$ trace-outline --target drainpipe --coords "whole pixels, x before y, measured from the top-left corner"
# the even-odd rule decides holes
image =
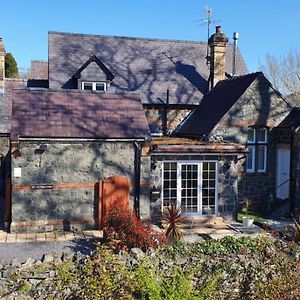
[[[169,89],[167,89],[167,95],[166,102],[164,106],[163,125],[163,135],[165,136],[167,135],[168,123],[168,115],[169,99]]]
[[[294,190],[295,192],[295,180],[293,176],[293,164],[294,158],[293,160],[294,154],[294,148],[295,140],[294,136],[297,130],[298,129],[290,128],[292,129],[291,131],[290,154],[290,183],[289,181],[290,189],[290,196],[289,194],[290,202],[290,214],[294,214],[295,204],[295,198],[294,200],[295,195]]]
[[[134,142],[135,150],[135,158],[134,175],[135,179],[134,194],[134,209],[137,217],[140,218],[140,181],[141,165],[140,167],[141,161],[141,144],[136,141]]]

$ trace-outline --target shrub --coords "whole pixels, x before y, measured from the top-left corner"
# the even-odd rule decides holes
[[[108,247],[104,246],[98,246],[96,250],[90,258],[82,259],[60,263],[57,267],[58,275],[53,284],[52,289],[48,287],[47,290],[53,299],[87,299],[91,300],[96,299],[133,299],[132,295],[136,287],[135,281],[129,271],[120,261],[118,256],[114,255]]]
[[[164,210],[162,220],[165,227],[165,232],[166,236],[170,238],[175,240],[177,242],[181,240],[182,240],[182,232],[179,226],[183,221],[185,219],[183,218],[181,208],[173,204],[172,204]]]
[[[118,251],[122,249],[127,250],[137,247],[145,251],[149,248],[157,248],[161,245],[167,243],[164,235],[160,233],[153,231],[151,224],[144,226],[141,222],[136,216],[134,212],[128,207],[119,204],[115,201],[109,208],[105,216],[104,222],[105,228],[104,226],[105,235],[109,238],[114,241],[116,250]]]

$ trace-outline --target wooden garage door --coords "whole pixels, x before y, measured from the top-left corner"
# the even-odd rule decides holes
[[[101,230],[104,226],[103,222],[104,220],[104,216],[106,212],[114,202],[118,202],[125,206],[129,206],[129,196],[130,190],[131,184],[130,186],[130,181],[127,177],[119,176],[112,176],[107,178],[103,181],[99,181],[99,190],[98,213],[98,225]]]

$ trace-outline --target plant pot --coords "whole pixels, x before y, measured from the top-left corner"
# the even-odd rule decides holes
[[[244,218],[243,216],[243,227],[247,228],[252,227],[254,220],[254,218],[245,216]]]

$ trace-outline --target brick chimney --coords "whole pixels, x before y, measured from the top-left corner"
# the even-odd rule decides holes
[[[221,32],[221,26],[216,26],[216,32],[209,38],[208,43],[210,47],[210,80],[209,85],[210,89],[214,87],[216,85],[218,81],[226,79],[225,78],[225,64],[226,48],[228,41],[228,39],[225,34]]]
[[[4,93],[4,87],[5,69],[5,49],[4,47],[2,38],[0,38],[0,93]]]

